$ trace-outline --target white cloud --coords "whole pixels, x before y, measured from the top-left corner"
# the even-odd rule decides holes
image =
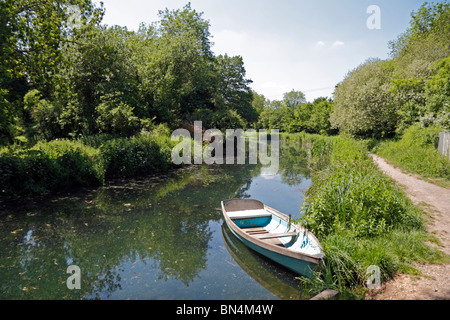
[[[333,43],[333,47],[343,46],[345,43],[341,41],[336,41]]]
[[[325,46],[325,42],[322,41],[318,41],[316,44],[316,46],[321,47]]]

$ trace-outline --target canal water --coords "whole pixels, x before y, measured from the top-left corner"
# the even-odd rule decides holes
[[[300,218],[300,209],[305,192],[310,186],[307,152],[299,144],[281,143],[280,169],[277,175],[266,175],[262,165],[191,166],[162,175],[145,177],[137,179],[112,181],[103,187],[66,192],[13,204],[4,204],[0,209],[0,299],[75,299],[230,300],[243,300],[308,299],[307,293],[302,292],[298,276],[246,248],[233,236],[223,222],[220,206],[221,200],[233,198],[250,198],[259,200],[270,206],[295,218]],[[67,285],[67,267],[76,264],[80,269],[80,288],[70,290]]]

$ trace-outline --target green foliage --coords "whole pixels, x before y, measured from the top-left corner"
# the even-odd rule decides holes
[[[319,238],[326,255],[325,267],[322,276],[310,282],[310,285],[324,288],[324,286],[346,291],[350,288],[356,289],[364,286],[367,279],[367,268],[373,264],[381,268],[381,281],[387,281],[399,272],[411,272],[415,270],[409,264],[415,262],[426,262],[441,263],[446,261],[445,254],[429,246],[425,242],[429,238],[426,233],[420,211],[389,178],[380,172],[367,155],[367,146],[372,141],[359,141],[342,137],[303,136],[298,139],[311,142],[311,168],[316,172],[313,176],[313,184],[307,193],[306,202],[302,208],[304,215],[301,222]]]
[[[393,62],[376,60],[368,60],[368,61],[349,73],[345,79],[337,87],[335,93],[335,104],[333,112],[331,115],[331,123],[333,127],[338,129],[343,133],[366,138],[382,138],[392,136],[395,132],[397,121],[396,110],[396,106],[392,104],[392,100],[390,95],[391,87],[391,74],[393,71]]]
[[[159,29],[162,34],[166,34],[172,37],[182,34],[190,34],[196,38],[201,45],[202,54],[208,56],[212,56],[211,48],[212,44],[210,40],[211,35],[209,30],[210,22],[202,18],[203,13],[200,13],[192,9],[189,2],[182,10],[180,9],[171,11],[167,9],[159,11],[159,16],[161,19],[159,23],[160,27]]]
[[[24,141],[23,135],[26,131],[27,123],[30,119],[23,105],[23,98],[30,89],[36,89],[43,93],[43,99],[47,99],[55,84],[54,74],[57,72],[62,55],[60,49],[66,44],[69,37],[101,22],[104,9],[95,7],[91,1],[77,0],[36,1],[32,0],[7,0],[0,3],[0,101],[2,112],[0,123],[0,142],[13,143],[16,136],[21,136],[20,140]],[[77,29],[70,25],[71,14],[69,10],[73,5],[79,8],[80,17]],[[29,131],[27,135],[33,135]]]
[[[431,78],[427,81],[425,86],[426,108],[427,114],[431,119],[431,123],[435,125],[440,126],[446,130],[450,130],[450,57],[449,57],[437,62],[431,71]],[[421,120],[424,125],[428,125],[423,121],[423,117]]]
[[[215,98],[217,102],[216,106],[219,110],[224,109],[232,112],[224,112],[231,115],[231,119],[236,118],[232,114],[236,114],[247,123],[254,123],[258,121],[258,113],[254,108],[252,104],[253,94],[249,87],[252,81],[245,78],[246,73],[243,60],[241,56],[230,57],[227,55],[219,55],[215,61],[215,68],[219,75],[218,79],[219,79],[217,94]],[[217,126],[219,129],[228,127]]]
[[[264,95],[258,94],[257,92],[253,91],[252,92],[253,96],[252,103],[253,108],[257,111],[259,115],[262,113],[265,107],[267,101]]]
[[[349,73],[345,79],[337,86],[335,93],[335,107],[331,117],[332,126],[343,132],[355,137],[370,138],[389,138],[397,134],[401,134],[410,126],[420,121],[425,125],[436,124],[446,128],[450,128],[449,101],[450,94],[449,87],[450,23],[450,5],[446,0],[438,3],[425,3],[417,12],[413,12],[409,29],[396,40],[390,43],[392,59],[384,61],[370,60]]]
[[[376,153],[408,171],[430,178],[440,178],[444,180],[450,181],[450,159],[440,154],[436,148],[439,137],[439,133],[442,132],[442,128],[433,126],[426,128],[421,127],[418,123],[405,131],[400,140],[396,140],[381,142],[375,149]]]
[[[283,102],[286,107],[290,108],[298,106],[307,103],[304,93],[300,91],[293,90],[283,95]]]
[[[162,169],[167,169],[170,159],[164,159],[160,153],[160,146],[150,138],[139,136],[130,139],[122,138],[114,139],[107,142],[100,147],[100,158],[107,164],[106,171],[106,177],[129,176],[133,176],[141,174],[145,174]]]
[[[305,131],[309,133],[326,134],[331,134],[335,133],[330,124],[330,115],[333,107],[333,103],[330,99],[322,98],[315,99],[313,103],[309,103],[305,102],[303,93],[299,91],[292,91],[285,94],[284,101],[268,101],[262,100],[265,104],[264,108],[260,112],[259,127],[270,129],[277,129],[283,132],[292,133]]]
[[[117,134],[125,136],[130,136],[136,133],[140,128],[140,123],[139,118],[134,115],[134,108],[120,101],[118,101],[114,98],[110,99],[106,98],[96,107],[96,111],[99,115],[96,120],[96,124],[101,132]]]
[[[307,213],[304,221],[319,237],[325,237],[335,232],[350,232],[357,237],[365,237],[378,236],[399,226],[417,226],[419,222],[415,221],[416,217],[410,215],[408,208],[409,204],[401,191],[392,186],[392,182],[381,174],[365,153],[365,147],[362,143],[339,137],[332,142],[315,142],[311,152],[313,158],[322,157],[329,157],[327,168],[315,177],[315,187],[310,190],[308,197],[308,205],[305,209]]]
[[[71,0],[41,1],[27,0],[6,0],[1,3],[0,7],[1,13],[1,29],[2,49],[0,53],[2,57],[2,66],[11,77],[20,77],[25,74],[31,79],[33,85],[37,85],[46,90],[50,90],[51,80],[49,76],[55,69],[61,56],[60,47],[67,39],[69,35],[78,32],[70,26],[71,13],[69,8],[76,5],[79,10],[80,16],[78,28],[83,29],[100,22],[103,15],[103,9],[95,7],[91,1]]]
[[[448,22],[450,19],[450,4],[446,1],[442,1],[438,3],[429,3],[425,2],[417,12],[412,12],[410,26],[406,32],[399,36],[397,40],[390,43],[391,52],[391,56],[397,59],[400,64],[408,64],[412,61],[416,60],[435,61],[447,57],[450,51],[450,25]]]
[[[181,9],[171,11],[167,10],[159,12],[160,21],[148,25],[142,24],[138,31],[128,31],[125,27],[100,25],[103,9],[96,8],[90,1],[66,0],[36,2],[29,0],[16,3],[9,1],[0,5],[3,15],[0,24],[7,27],[0,32],[0,39],[4,40],[0,54],[5,58],[0,65],[0,101],[1,105],[0,142],[4,144],[29,140],[30,144],[38,139],[73,138],[101,133],[130,136],[144,129],[150,129],[154,123],[169,123],[174,130],[187,120],[206,120],[209,125],[219,127],[234,125],[244,128],[258,120],[258,113],[252,106],[253,95],[249,87],[251,80],[246,79],[243,57],[215,56],[211,50],[210,23],[188,4]],[[73,16],[69,11],[79,7],[81,16],[76,27],[71,26]],[[24,22],[13,15],[18,12],[23,14]],[[22,55],[10,57],[15,53],[24,51]]]
[[[153,132],[143,132],[142,134],[129,138],[117,138],[107,141],[99,147],[99,156],[105,167],[105,174],[107,178],[112,177],[127,177],[141,175],[156,172],[165,171],[172,167],[171,155],[171,151],[174,144],[166,133],[166,129],[160,126]]]
[[[38,90],[34,89],[27,93],[24,97],[24,104],[25,110],[29,112],[34,121],[33,130],[38,133],[39,137],[42,139],[49,140],[54,137],[60,136],[60,129],[58,125],[58,109],[46,99],[42,99],[41,93]]]
[[[75,186],[92,185],[98,184],[103,182],[103,168],[96,163],[95,161],[99,154],[97,150],[86,146],[80,143],[66,140],[60,140],[47,143],[39,143],[31,149],[6,152],[0,153],[0,183],[2,191],[2,197],[9,198],[15,198],[32,194],[35,194],[57,189]]]
[[[115,177],[127,177],[164,171],[172,168],[171,151],[174,144],[171,140],[167,126],[156,126],[153,131],[144,131],[140,134],[130,138],[122,138],[111,135],[88,136],[78,140],[54,140],[50,142],[39,142],[31,149],[5,148],[0,151],[0,182],[1,198],[17,198],[69,187],[97,185],[104,183],[106,178]]]

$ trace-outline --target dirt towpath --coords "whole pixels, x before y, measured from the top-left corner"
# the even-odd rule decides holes
[[[392,178],[403,188],[414,204],[418,205],[428,214],[427,221],[428,221],[427,230],[439,239],[442,245],[438,248],[445,253],[450,254],[450,190],[425,181],[415,175],[405,173],[389,164],[383,159],[376,155],[371,154],[374,161],[383,172]],[[450,300],[450,264],[442,265],[422,265],[416,264],[413,266],[421,271],[421,275],[417,276],[407,275],[402,274],[397,276],[392,280],[382,285],[382,289],[369,292],[367,299],[388,300]]]

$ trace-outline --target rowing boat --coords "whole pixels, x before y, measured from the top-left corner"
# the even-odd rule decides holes
[[[326,257],[319,242],[315,236],[305,228],[299,224],[293,223],[290,217],[276,210],[265,205],[260,201],[249,199],[230,199],[221,202],[223,215],[226,223],[233,234],[248,247],[296,273],[306,277],[311,278],[314,272],[320,268],[320,262]]]

